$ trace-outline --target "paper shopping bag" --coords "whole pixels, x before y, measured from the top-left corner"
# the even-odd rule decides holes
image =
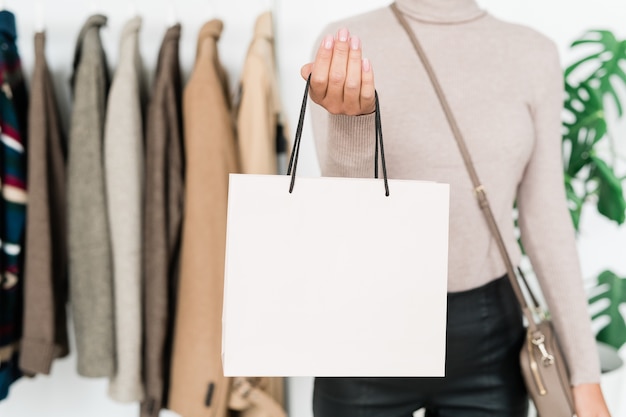
[[[449,192],[448,184],[402,180],[387,180],[384,164],[385,180],[371,179],[334,178],[298,178],[295,187],[295,168],[291,176],[230,174],[223,321],[223,368],[226,376],[444,376],[445,358]],[[296,167],[299,144],[297,135],[291,162]],[[377,118],[376,132],[381,121]]]
[[[289,177],[275,176],[230,175],[227,245],[223,323],[223,371],[230,376],[444,376],[447,269],[448,207],[448,185],[411,181],[389,181],[390,197],[383,195],[379,181],[364,179],[328,178],[300,178],[293,193],[288,193]]]

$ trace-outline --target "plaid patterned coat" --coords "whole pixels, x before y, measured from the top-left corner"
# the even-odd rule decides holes
[[[1,182],[0,207],[0,285],[0,400],[7,395],[9,386],[20,374],[17,365],[17,344],[21,338],[22,290],[22,249],[25,227],[26,199],[26,164],[25,147],[27,116],[27,96],[16,43],[15,15],[8,11],[0,11],[0,18],[0,178]]]

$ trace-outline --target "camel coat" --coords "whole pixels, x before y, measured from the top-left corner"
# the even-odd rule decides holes
[[[224,377],[221,362],[221,325],[227,205],[228,175],[238,171],[233,122],[231,116],[226,75],[218,60],[217,42],[222,30],[222,21],[212,20],[202,27],[198,38],[196,62],[183,96],[183,113],[186,155],[185,209],[181,254],[181,265],[172,366],[169,408],[185,417],[222,417],[226,415],[230,380]]]

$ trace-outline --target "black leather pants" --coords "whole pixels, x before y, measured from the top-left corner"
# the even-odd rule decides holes
[[[528,401],[519,366],[519,353],[525,336],[520,308],[508,281],[505,276],[473,290],[448,294],[446,378],[316,378],[313,404],[315,417],[410,417],[414,411],[425,407],[427,417],[527,417]]]

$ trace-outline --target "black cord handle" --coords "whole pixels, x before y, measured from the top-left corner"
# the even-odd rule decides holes
[[[297,127],[293,146],[287,171],[287,175],[291,175],[291,179],[289,193],[292,193],[294,188],[302,134],[310,85],[311,75],[309,75],[306,84]],[[378,170],[378,156],[380,147],[380,155],[383,173],[385,193],[386,197],[390,195],[388,181],[383,142],[382,127],[379,101],[377,92],[375,90],[375,140],[374,177],[379,179]]]

